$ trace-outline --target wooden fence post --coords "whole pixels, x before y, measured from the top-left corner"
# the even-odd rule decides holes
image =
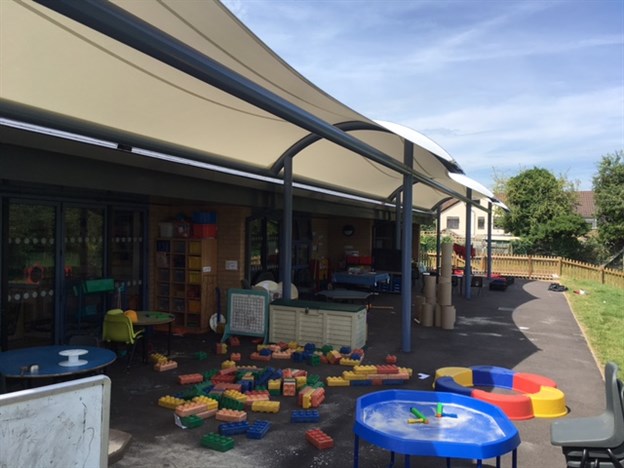
[[[528,278],[531,279],[532,279],[533,269],[533,264],[532,257],[530,256],[528,256]]]
[[[600,272],[600,280],[601,284],[605,284],[605,267],[603,266],[601,266],[599,270]]]
[[[558,276],[561,277],[562,275],[563,263],[563,259],[562,257],[558,257]]]

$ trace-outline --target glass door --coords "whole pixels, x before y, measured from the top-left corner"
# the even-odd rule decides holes
[[[5,313],[2,319],[2,347],[10,349],[27,346],[51,344],[54,340],[55,332],[56,260],[56,227],[57,209],[54,205],[31,204],[24,202],[13,202],[8,205],[8,247],[6,251],[7,273],[7,300]]]
[[[112,280],[104,277],[104,228],[105,210],[101,207],[90,207],[70,206],[66,205],[63,211],[63,224],[64,228],[63,245],[63,260],[64,286],[65,293],[63,306],[65,314],[65,339],[76,334],[90,334],[98,336],[103,318],[104,310],[109,305],[114,289]]]
[[[115,279],[117,289],[114,304],[116,308],[139,310],[144,309],[143,298],[144,272],[144,252],[145,248],[144,237],[144,223],[145,215],[143,211],[137,210],[114,209],[112,214],[111,227],[112,234],[109,240],[110,256],[110,276]]]

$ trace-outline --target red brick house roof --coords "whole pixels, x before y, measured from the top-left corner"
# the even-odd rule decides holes
[[[576,212],[584,218],[594,218],[596,209],[594,199],[594,195],[593,191],[577,191],[578,200],[578,204],[576,208]]]

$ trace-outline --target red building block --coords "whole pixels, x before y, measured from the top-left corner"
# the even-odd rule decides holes
[[[317,448],[321,450],[333,447],[334,445],[334,440],[320,429],[317,428],[306,431],[305,436],[307,441]]]
[[[392,355],[388,354],[385,359],[385,362],[388,364],[395,364],[397,363],[397,359],[396,355]]]
[[[271,355],[262,355],[257,352],[253,352],[250,356],[250,359],[254,361],[263,361],[267,362],[271,360]]]
[[[376,367],[378,375],[379,374],[396,374],[400,371],[396,365],[377,365]]]
[[[229,338],[229,343],[231,347],[240,346],[240,341],[238,337],[233,336]]]
[[[239,362],[241,359],[241,354],[239,353],[231,353],[230,360],[235,362]]]

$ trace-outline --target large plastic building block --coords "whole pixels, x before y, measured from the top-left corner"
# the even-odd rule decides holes
[[[357,366],[361,364],[359,360],[344,357],[340,359],[339,364],[343,366],[350,366],[352,367]]]
[[[396,365],[383,364],[385,365],[378,365],[376,366],[377,370],[376,373],[381,374],[396,374],[400,371]]]
[[[242,402],[231,398],[229,398],[224,395],[221,399],[219,405],[220,409],[221,408],[236,410],[244,410],[245,405],[246,404]]]
[[[238,337],[233,336],[229,338],[229,343],[231,347],[241,346],[240,345],[240,341]]]
[[[262,439],[267,433],[271,426],[270,422],[266,420],[256,420],[249,428],[247,432],[247,438],[254,439]]]
[[[158,405],[165,408],[175,410],[177,406],[181,405],[185,403],[184,399],[176,397],[169,395],[161,397],[158,401]]]
[[[325,355],[327,359],[330,364],[338,364],[343,357],[338,351],[332,350]]]
[[[222,423],[218,425],[218,433],[225,436],[229,436],[246,433],[250,427],[248,421],[239,421],[241,422],[236,422]]]
[[[241,384],[239,383],[227,382],[219,382],[214,384],[213,389],[213,390],[217,391],[224,392],[228,390],[234,390],[240,392],[241,390]]]
[[[293,423],[301,423],[318,422],[320,419],[320,415],[319,411],[315,409],[309,410],[295,410],[291,411],[291,415],[290,422]]]
[[[327,377],[326,381],[328,386],[332,387],[345,386],[350,386],[350,381],[345,379],[342,377],[333,377],[329,376],[331,377]]]
[[[195,373],[193,374],[187,374],[179,375],[178,377],[178,381],[179,383],[184,385],[189,384],[194,384],[203,382],[204,378],[202,374]]]
[[[182,417],[180,420],[181,424],[187,428],[195,428],[200,426],[204,424],[204,419],[196,415],[188,415],[190,416]]]
[[[292,352],[287,350],[283,351],[279,351],[273,352],[272,357],[273,359],[282,360],[288,360],[292,358]]]
[[[231,361],[236,362],[240,362],[241,358],[241,353],[231,353],[230,358]]]
[[[198,402],[187,402],[183,404],[176,407],[175,412],[179,417],[185,417],[193,414],[197,414],[209,410],[205,404]]]
[[[208,433],[203,436],[200,441],[200,444],[205,447],[222,452],[232,449],[234,446],[234,439],[228,436],[223,436],[217,433]]]
[[[320,429],[317,428],[308,430],[305,434],[306,440],[318,449],[323,450],[334,446],[334,440]]]
[[[216,354],[221,355],[227,354],[228,349],[227,344],[223,343],[217,343],[215,347]]]
[[[222,370],[230,369],[235,370],[236,366],[236,362],[232,360],[226,360],[222,362],[221,366]]]
[[[377,373],[377,366],[371,365],[358,365],[353,368],[353,371],[357,374],[362,375],[366,375],[370,374]]]
[[[207,359],[208,358],[208,354],[206,352],[202,351],[199,351],[194,354],[194,357],[198,360],[202,361]]]
[[[193,398],[193,402],[204,404],[208,410],[214,410],[218,409],[219,403],[218,401],[214,399],[207,396],[201,395],[203,396],[198,396]]]
[[[149,356],[149,361],[153,363],[157,363],[163,361],[168,361],[169,359],[165,355],[158,353],[151,353]]]
[[[279,412],[280,406],[280,401],[254,401],[251,406],[252,411],[256,412],[275,413]]]
[[[234,389],[227,389],[226,391],[225,389],[223,396],[227,398],[233,399],[242,403],[246,403],[247,397],[246,395]]]
[[[285,396],[295,396],[296,394],[296,380],[292,378],[284,378],[282,384],[282,394]]]
[[[250,354],[250,359],[254,361],[262,361],[267,362],[271,360],[271,356],[270,354],[266,355],[263,355],[257,352],[254,352]]]
[[[154,370],[158,372],[162,372],[174,369],[178,367],[178,363],[176,361],[170,360],[162,360],[157,362],[156,362],[153,367]]]
[[[385,360],[386,364],[396,364],[397,360],[397,356],[388,354],[387,356],[386,354]]]
[[[215,419],[221,421],[234,422],[245,421],[247,418],[247,414],[245,411],[226,409],[220,409],[215,415]]]

